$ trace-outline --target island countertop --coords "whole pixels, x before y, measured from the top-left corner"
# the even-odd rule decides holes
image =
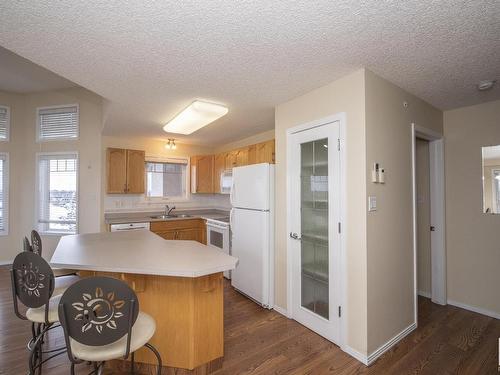
[[[108,232],[72,235],[62,237],[51,259],[51,265],[57,267],[83,270],[165,276],[188,277],[194,278],[234,269],[239,259],[226,254],[218,249],[193,241],[177,240],[165,240],[152,232],[145,230],[143,231],[115,232]]]

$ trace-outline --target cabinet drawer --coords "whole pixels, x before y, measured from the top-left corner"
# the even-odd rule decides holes
[[[204,224],[204,219],[187,219],[185,220],[175,220],[155,222],[151,222],[150,230],[154,232],[167,231],[178,229],[201,228]]]

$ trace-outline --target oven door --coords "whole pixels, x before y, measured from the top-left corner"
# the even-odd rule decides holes
[[[212,223],[207,222],[207,245],[217,248],[222,251],[229,255],[230,253],[230,244],[229,227],[225,227]],[[224,277],[230,279],[230,271],[224,271]]]

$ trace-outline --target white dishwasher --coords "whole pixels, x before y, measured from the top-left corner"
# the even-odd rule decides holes
[[[115,224],[111,224],[110,228],[111,232],[125,231],[144,230],[150,230],[150,223],[148,222],[141,222],[139,223],[135,223]]]

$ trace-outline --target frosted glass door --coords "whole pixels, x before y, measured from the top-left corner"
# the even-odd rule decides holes
[[[326,138],[301,144],[301,226],[302,230],[301,253],[301,306],[327,319],[329,315],[329,277],[328,214],[328,139]]]
[[[339,335],[341,303],[341,243],[339,230],[341,205],[340,160],[340,122],[334,121],[289,135],[288,165],[290,196],[288,213],[289,233],[288,247],[291,275],[291,298],[292,318],[333,342],[337,342]]]

